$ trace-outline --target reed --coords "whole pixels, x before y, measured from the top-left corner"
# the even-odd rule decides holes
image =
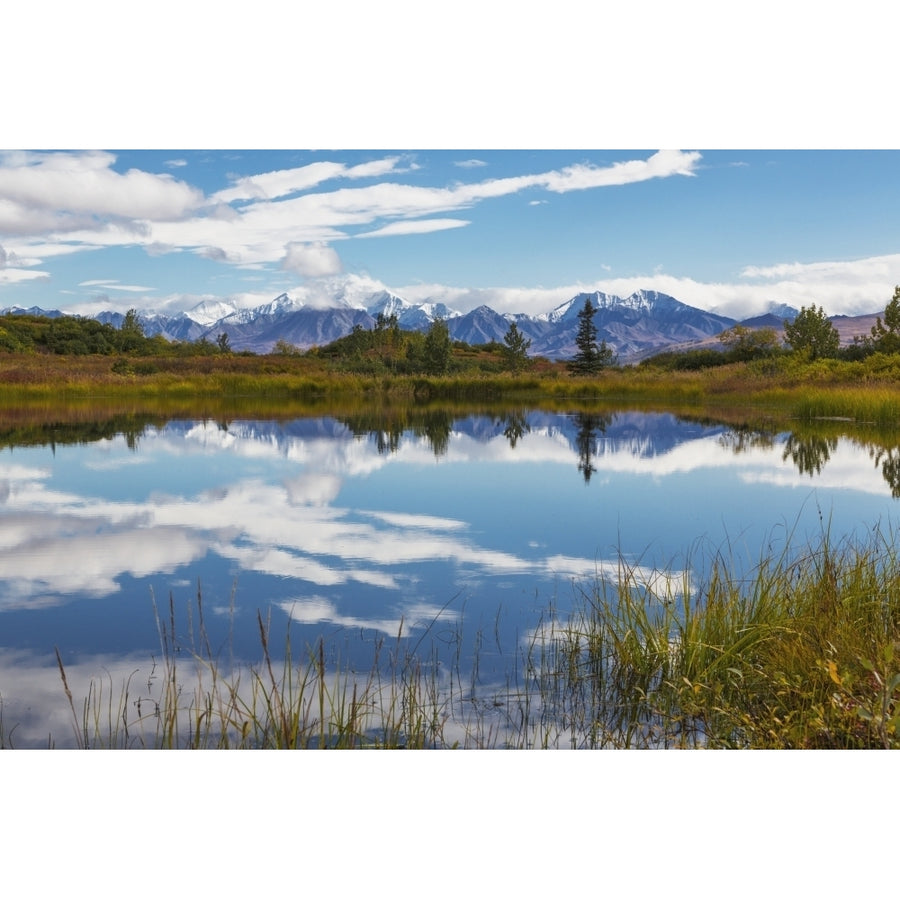
[[[787,540],[781,551],[744,572],[725,547],[697,564],[657,572],[621,559],[616,578],[580,586],[573,610],[564,616],[550,603],[539,624],[511,651],[505,678],[486,683],[478,668],[484,634],[480,630],[469,653],[463,653],[461,623],[449,639],[428,632],[413,642],[401,626],[394,641],[374,640],[370,667],[346,667],[322,639],[295,655],[288,628],[279,640],[267,618],[257,616],[261,654],[256,664],[236,663],[227,645],[213,647],[205,628],[200,587],[183,629],[171,595],[165,614],[156,613],[161,652],[144,689],[133,672],[118,689],[110,679],[95,680],[79,703],[72,694],[60,654],[57,665],[72,716],[74,745],[83,748],[523,748],[900,748],[900,565],[895,534],[873,530],[864,540],[833,543],[825,526],[820,544],[797,549]],[[0,742],[11,746],[13,729]]]

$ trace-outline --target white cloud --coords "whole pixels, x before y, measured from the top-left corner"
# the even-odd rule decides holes
[[[463,168],[474,168],[488,166],[487,162],[479,159],[471,158],[473,159],[462,160],[454,162],[455,166]]]
[[[78,287],[101,287],[108,290],[115,290],[129,292],[140,293],[153,291],[155,288],[135,285],[127,285],[121,284],[113,279],[95,279],[79,283]]]
[[[348,178],[352,179],[385,175],[396,170],[401,157],[391,157],[350,167],[342,163],[322,161],[291,169],[273,171],[235,179],[232,187],[213,194],[212,200],[224,203],[255,200],[272,200],[312,188],[326,181],[338,178]]]
[[[432,299],[464,312],[486,303],[499,312],[542,314],[581,292],[601,291],[625,297],[641,289],[661,291],[691,306],[740,319],[765,312],[772,302],[783,302],[797,307],[813,305],[822,306],[828,314],[860,315],[882,311],[891,298],[895,285],[900,284],[900,254],[851,261],[802,264],[794,263],[768,267],[746,267],[740,281],[705,282],[660,271],[610,279],[607,265],[600,265],[597,279],[548,288],[499,287],[495,288],[465,288],[431,283],[391,287],[396,292],[412,303]]]
[[[600,166],[583,163],[552,171],[438,187],[380,181],[367,185],[298,194],[331,179],[379,178],[414,167],[398,155],[351,166],[329,161],[242,178],[207,202],[199,191],[166,175],[114,171],[112,153],[0,153],[0,234],[22,235],[18,240],[4,239],[5,268],[0,259],[0,285],[49,277],[47,271],[30,270],[55,257],[87,249],[140,244],[152,255],[189,250],[206,258],[249,269],[274,264],[303,278],[332,278],[341,271],[341,260],[332,245],[339,240],[421,234],[469,225],[469,218],[438,215],[467,209],[489,199],[529,191],[569,192],[695,173],[702,165],[697,152],[661,151],[649,157]],[[625,296],[639,289],[657,289],[689,304],[739,318],[762,312],[773,302],[822,305],[829,314],[857,314],[881,311],[900,280],[900,254],[858,260],[747,266],[731,281],[705,282],[660,270],[611,279],[608,266],[598,265],[597,278],[550,287],[463,288],[447,285],[385,285],[370,279],[373,291],[387,287],[411,301],[438,300],[464,312],[485,302],[501,312],[544,313],[582,291],[600,290]],[[341,287],[325,282],[309,286],[302,301],[321,306],[334,302],[326,293]],[[136,294],[149,292],[151,288],[115,282],[104,286]],[[159,302],[171,311],[185,308],[175,296]],[[271,299],[271,290],[257,294],[259,303]],[[536,205],[547,200],[531,195],[526,201]]]
[[[26,281],[43,279],[51,277],[49,273],[44,271],[28,270],[12,268],[0,268],[0,284],[12,284]]]
[[[472,224],[467,220],[447,218],[440,219],[425,219],[397,222],[384,226],[373,231],[356,234],[356,238],[366,238],[429,233],[437,231],[462,227]]]
[[[283,269],[308,277],[331,276],[341,271],[340,260],[330,244],[353,237],[352,229],[362,228],[361,237],[419,234],[464,226],[469,219],[435,217],[438,213],[462,210],[489,199],[529,190],[564,192],[692,173],[700,154],[664,150],[644,160],[635,160],[604,167],[582,164],[555,171],[439,187],[380,181],[364,186],[315,192],[310,190],[330,179],[350,180],[394,175],[416,167],[407,157],[391,156],[353,166],[327,161],[237,179],[232,186],[206,199],[200,191],[169,176],[131,170],[122,175],[112,169],[116,157],[106,152],[8,153],[0,155],[0,234],[20,235],[20,267],[36,265],[46,258],[85,250],[119,246],[142,246],[152,255],[185,250],[229,265],[252,268],[279,263]]]
[[[342,270],[338,255],[333,249],[323,242],[315,242],[310,244],[296,243],[286,244],[282,267],[287,270],[294,272],[304,277],[319,277],[337,274]]]
[[[96,151],[72,153],[0,153],[0,231],[10,234],[60,233],[98,226],[98,221],[109,217],[127,222],[138,220],[154,221],[183,218],[205,202],[201,191],[168,175],[156,175],[133,169],[122,175],[111,168],[117,158],[111,153]]]

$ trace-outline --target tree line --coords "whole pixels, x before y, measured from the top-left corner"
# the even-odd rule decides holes
[[[205,338],[194,342],[170,341],[160,335],[146,336],[135,309],[126,312],[120,328],[88,317],[68,316],[51,317],[27,314],[7,313],[0,317],[0,351],[12,353],[48,353],[60,355],[91,355],[184,356],[211,355],[231,352],[227,334],[220,334],[214,342]]]

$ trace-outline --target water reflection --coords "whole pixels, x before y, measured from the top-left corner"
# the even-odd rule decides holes
[[[868,450],[876,466],[880,466],[882,475],[891,489],[892,498],[900,498],[900,448],[889,446],[872,447]]]
[[[419,635],[447,622],[474,641],[487,627],[503,630],[504,647],[533,632],[548,603],[564,611],[582,585],[616,579],[623,564],[644,584],[666,579],[678,590],[690,585],[703,553],[689,555],[701,541],[753,562],[776,535],[813,535],[826,514],[835,537],[891,519],[900,490],[900,449],[891,436],[836,423],[787,431],[624,411],[401,409],[289,420],[117,418],[102,422],[17,424],[0,434],[0,661],[20,659],[27,649],[29,666],[54,670],[56,645],[78,660],[130,658],[153,651],[155,636],[149,598],[190,598],[200,581],[212,629],[248,659],[258,650],[257,609],[291,621],[304,642],[339,635],[350,660],[363,636]],[[0,662],[0,694],[7,703],[16,695],[17,670]],[[492,677],[502,680],[505,661],[498,659]]]
[[[596,470],[593,464],[592,459],[596,452],[598,437],[604,433],[612,420],[612,416],[594,415],[583,413],[577,413],[574,417],[577,428],[575,443],[579,459],[577,469],[582,473],[585,484],[589,483],[592,475]]]
[[[791,433],[787,436],[782,457],[786,461],[789,457],[801,474],[806,474],[811,476],[820,474],[824,466],[830,458],[831,454],[837,447],[837,438],[814,435],[804,435]]]

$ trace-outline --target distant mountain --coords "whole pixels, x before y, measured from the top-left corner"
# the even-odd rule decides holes
[[[375,326],[375,318],[365,310],[344,308],[334,309],[319,309],[305,307],[279,315],[261,315],[247,323],[223,319],[205,334],[211,340],[223,332],[228,335],[230,345],[235,349],[264,353],[270,352],[278,341],[284,341],[298,348],[307,349],[313,346],[323,346],[348,334],[358,325],[369,331]]]
[[[2,310],[3,313],[26,315],[42,316],[52,318],[59,318],[65,314],[58,310],[45,310],[36,306],[28,308],[14,306]]]
[[[434,300],[414,304],[389,291],[368,292],[358,286],[336,290],[328,308],[306,305],[284,293],[255,308],[237,308],[221,301],[203,301],[185,312],[172,315],[142,310],[137,315],[146,335],[160,335],[174,341],[214,340],[225,332],[233,349],[269,353],[280,340],[302,349],[325,345],[358,327],[372,329],[379,314],[395,315],[402,329],[426,331],[438,317],[446,321],[452,338],[472,344],[502,341],[512,321],[531,342],[530,355],[564,360],[575,356],[579,313],[590,301],[600,342],[605,340],[623,363],[634,362],[664,350],[719,345],[716,335],[737,323],[735,319],[695,308],[658,291],[640,290],[624,298],[599,291],[578,294],[548,312],[538,315],[499,313],[485,305],[464,314]],[[784,319],[793,319],[798,310],[779,302],[773,302],[767,314],[743,320],[748,327],[782,327]],[[867,334],[874,317],[860,317],[859,327],[849,317],[836,317],[844,344],[851,342],[853,334]],[[12,307],[2,312],[59,317],[64,312]],[[124,315],[108,310],[94,318],[120,328]]]
[[[653,291],[639,291],[625,298],[598,292],[579,294],[552,311],[547,318],[553,328],[543,339],[534,343],[530,349],[533,354],[557,358],[570,358],[578,351],[575,342],[578,326],[578,316],[588,300],[595,310],[594,317],[599,341],[606,341],[623,362],[661,351],[671,344],[702,340],[718,333],[734,324],[735,320],[686,305],[668,295]]]

